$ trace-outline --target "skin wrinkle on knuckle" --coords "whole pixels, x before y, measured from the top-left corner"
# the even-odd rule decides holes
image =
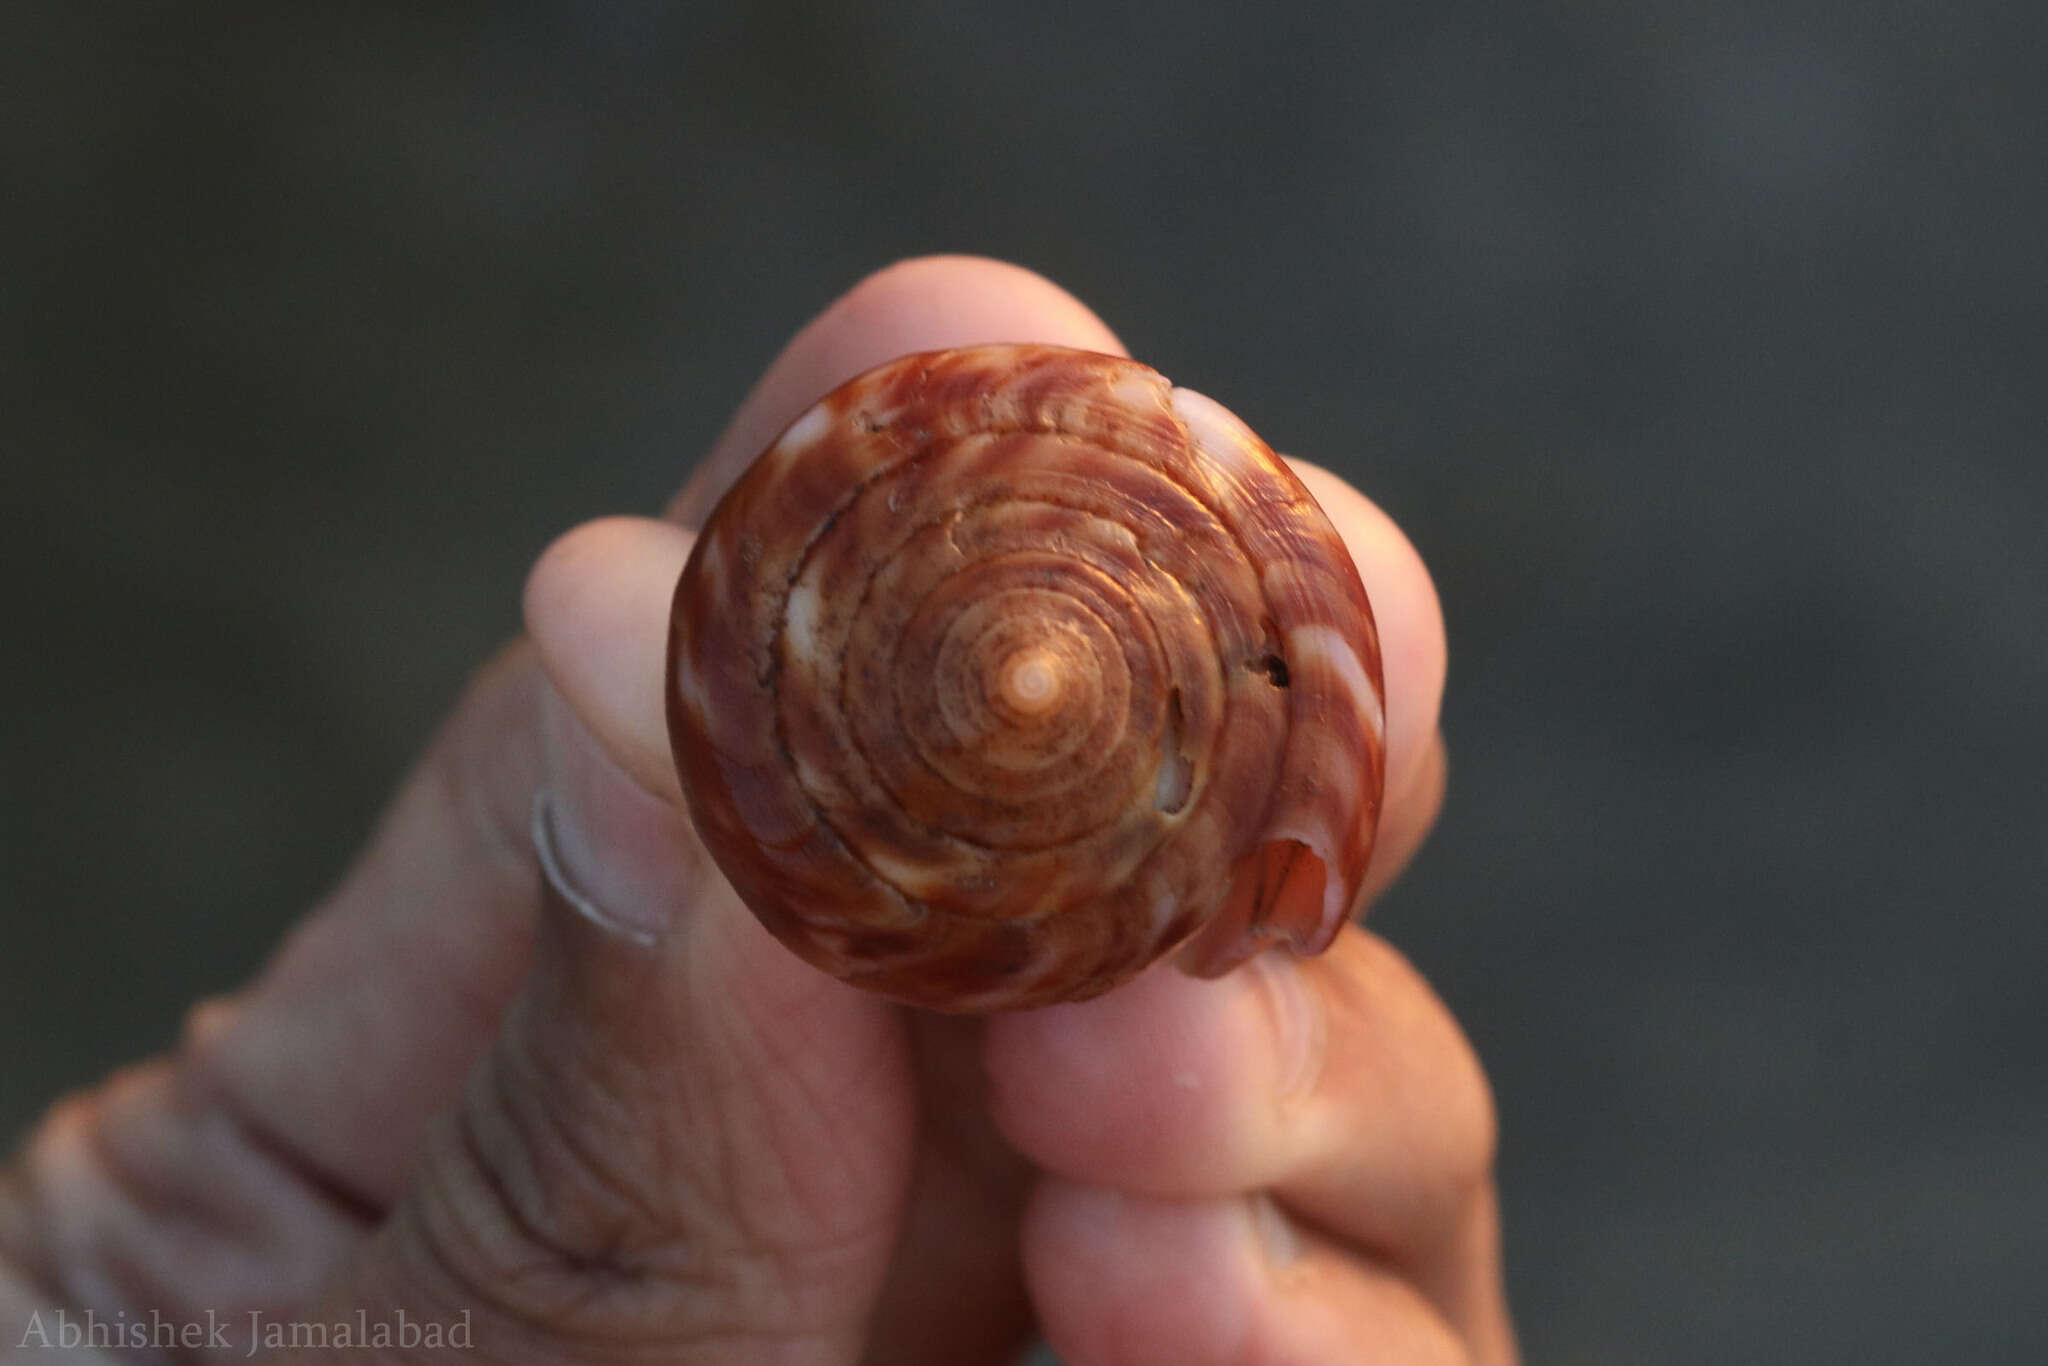
[[[233,1026],[244,1010],[242,995],[206,999],[188,1012],[180,1046],[173,1058],[173,1092],[197,1112],[191,1122],[196,1126],[210,1116],[231,1129],[237,1147],[285,1178],[291,1190],[336,1219],[367,1228],[384,1215],[386,1206],[370,1193],[357,1188],[340,1173],[329,1168],[265,1114],[246,1089],[245,1081],[228,1054]]]
[[[688,1247],[666,1247],[662,1222],[651,1222],[642,1196],[587,1164],[542,1107],[514,1101],[498,1079],[478,1078],[467,1100],[431,1149],[410,1221],[427,1259],[454,1290],[453,1302],[477,1302],[506,1319],[595,1339],[637,1335],[674,1318],[678,1300],[694,1311],[715,1305],[739,1286],[701,1273]]]
[[[235,1267],[261,1271],[273,1288],[300,1284],[321,1272],[338,1248],[373,1224],[381,1212],[261,1120],[216,1056],[221,1022],[235,1007],[215,1000],[194,1011],[178,1050],[122,1068],[93,1088],[67,1096],[49,1109],[24,1146],[8,1176],[9,1244],[2,1252],[60,1303],[96,1286],[88,1303],[110,1294],[126,1307],[206,1308],[185,1303],[212,1274],[233,1276]]]
[[[521,1105],[501,1091],[499,1101],[465,1105],[435,1145],[417,1197],[402,1210],[399,1229],[448,1305],[478,1305],[524,1342],[540,1339],[582,1347],[660,1348],[691,1360],[821,1360],[853,1330],[803,1301],[803,1282],[776,1250],[750,1247],[742,1231],[720,1229],[697,1212],[654,1208],[638,1191],[584,1167],[579,1143],[563,1143],[552,1116],[508,1144],[507,1134],[535,1124],[540,1108]]]
[[[105,1091],[112,1078],[95,1089],[70,1092],[51,1105],[25,1140],[19,1159],[22,1231],[27,1240],[23,1262],[52,1301],[59,1303],[104,1303],[110,1294],[124,1303],[134,1302],[150,1279],[109,1241],[118,1241],[122,1230],[147,1219],[155,1202],[124,1164],[110,1163],[99,1131]]]
[[[803,1293],[822,1278],[815,1260],[841,1255],[834,1249],[807,1249],[796,1259],[786,1240],[769,1239],[732,1214],[746,1205],[734,1190],[747,1163],[708,1125],[681,1136],[642,1135],[626,1157],[606,1156],[630,1132],[637,1112],[584,1081],[567,1093],[496,1053],[424,1173],[429,1191],[415,1230],[426,1256],[462,1299],[472,1299],[511,1319],[598,1340],[679,1336],[693,1345],[718,1338],[792,1340],[839,1330]],[[576,1099],[566,1106],[541,1099],[564,1094]]]

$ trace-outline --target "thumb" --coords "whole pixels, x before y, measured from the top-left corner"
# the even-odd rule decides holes
[[[436,1125],[414,1186],[353,1267],[337,1310],[462,1328],[476,1347],[505,1360],[604,1360],[656,1350],[667,1360],[726,1359],[826,1362],[854,1360],[898,1232],[913,1143],[912,1089],[899,1012],[808,968],[760,929],[703,853],[680,806],[666,749],[660,693],[668,601],[691,537],[669,523],[616,519],[579,528],[545,554],[528,584],[528,627],[544,669],[545,779],[535,824],[548,874],[532,975],[452,1114]]]

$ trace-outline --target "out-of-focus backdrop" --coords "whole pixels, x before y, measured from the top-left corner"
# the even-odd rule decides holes
[[[235,984],[343,864],[466,671],[514,627],[523,569],[555,532],[596,513],[657,508],[788,333],[867,270],[909,253],[968,249],[1028,263],[1088,299],[1143,360],[1229,403],[1282,448],[1336,466],[1401,520],[1436,571],[1451,630],[1451,798],[1438,836],[1374,922],[1422,964],[1469,1027],[1500,1092],[1510,1288],[1532,1362],[1897,1363],[2048,1361],[2048,779],[2048,475],[2040,392],[2048,369],[2043,7],[2026,3],[1559,4],[760,7],[599,2],[356,13],[17,0],[0,8],[0,565],[8,603],[0,713],[0,1134],[14,1135],[56,1092],[168,1041],[186,1001]]]

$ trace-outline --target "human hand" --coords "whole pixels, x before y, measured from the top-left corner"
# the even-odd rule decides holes
[[[1515,1360],[1501,1281],[1490,1096],[1478,1064],[1444,1007],[1390,946],[1354,926],[1314,961],[1270,953],[1217,982],[1156,969],[1103,999],[977,1021],[914,1013],[820,975],[767,936],[709,863],[682,814],[664,729],[661,683],[669,595],[700,521],[723,488],[809,401],[868,366],[912,350],[1005,339],[1122,351],[1085,307],[1033,275],[990,262],[940,257],[879,272],[814,321],[771,367],[663,522],[612,518],[574,530],[543,555],[527,586],[527,635],[481,672],[343,884],[296,929],[252,987],[194,1009],[178,1049],[52,1108],[0,1186],[0,1351],[36,1346],[28,1326],[77,1319],[227,1326],[164,1357],[235,1358],[313,1325],[460,1325],[464,1342],[503,1361],[1000,1362],[1014,1358],[1035,1325],[1073,1364]],[[1383,889],[1422,840],[1442,797],[1443,626],[1426,570],[1391,521],[1332,475],[1296,466],[1349,544],[1377,611],[1389,695],[1386,805],[1369,886]],[[536,875],[536,793],[556,878]]]

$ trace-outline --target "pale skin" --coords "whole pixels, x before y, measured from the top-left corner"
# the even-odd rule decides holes
[[[1217,982],[1158,968],[1098,1001],[974,1021],[911,1012],[817,974],[759,929],[693,840],[666,745],[661,688],[668,597],[698,526],[724,486],[809,401],[865,368],[911,350],[988,341],[1043,341],[1121,353],[1119,341],[1083,304],[1028,271],[979,259],[931,257],[872,275],[803,330],[769,369],[663,520],[607,519],[572,530],[541,557],[526,588],[526,633],[480,671],[341,885],[290,934],[250,986],[192,1010],[178,1048],[53,1106],[0,1183],[0,1353],[17,1352],[34,1313],[273,1319],[466,1319],[486,1359],[519,1362],[999,1364],[1040,1334],[1074,1366],[1385,1362],[1502,1365],[1517,1360],[1502,1284],[1492,1101],[1481,1067],[1449,1012],[1395,948],[1354,925],[1318,960],[1273,953]],[[1399,529],[1364,497],[1314,465],[1296,464],[1350,547],[1379,616],[1388,696],[1388,785],[1370,889],[1388,885],[1424,839],[1443,797],[1444,626],[1427,571]],[[604,916],[579,915],[538,876],[529,832],[535,792],[545,790],[563,872]]]

